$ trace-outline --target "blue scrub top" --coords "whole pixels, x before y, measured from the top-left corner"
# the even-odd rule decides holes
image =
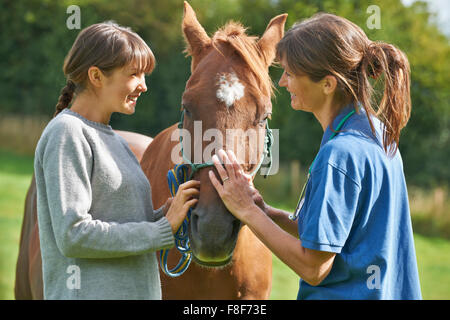
[[[375,117],[371,117],[376,133],[374,137],[365,112],[363,108],[359,108],[359,112],[352,115],[344,124],[341,130],[333,139],[329,140],[333,132],[329,127],[325,131],[319,151],[311,168],[311,175],[305,193],[305,200],[298,217],[298,231],[303,247],[316,250],[336,253],[331,271],[319,286],[311,286],[301,279],[297,299],[421,299],[421,294],[407,192],[401,156],[399,151],[392,157],[388,156],[382,146],[382,123]],[[336,128],[338,124],[354,107],[349,105],[334,119],[332,127]]]

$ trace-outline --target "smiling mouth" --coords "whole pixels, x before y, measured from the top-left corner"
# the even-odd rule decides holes
[[[130,95],[128,96],[127,97],[127,102],[132,102],[136,103],[139,96],[134,96]]]

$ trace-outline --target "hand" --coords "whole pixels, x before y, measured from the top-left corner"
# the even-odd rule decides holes
[[[252,176],[244,173],[244,175],[247,179],[251,188],[253,193],[252,196],[254,203],[262,210],[268,215],[268,214],[270,207],[265,203],[263,198],[261,194],[259,192],[254,186]]]
[[[162,212],[163,216],[166,216],[171,205],[173,201],[173,197],[169,197],[171,198],[168,198],[163,206]]]
[[[196,180],[191,180],[180,185],[176,194],[171,203],[166,215],[167,220],[171,226],[173,234],[177,231],[185,218],[189,209],[194,206],[198,202],[200,182]]]
[[[228,210],[238,219],[247,224],[249,214],[255,206],[255,203],[253,199],[254,191],[255,190],[251,181],[251,177],[243,172],[233,152],[229,150],[226,154],[224,150],[219,150],[218,154],[222,159],[226,169],[224,169],[217,155],[213,155],[212,159],[222,181],[222,183],[218,180],[213,171],[209,171],[209,177],[212,183]]]
[[[270,206],[269,206],[265,203],[263,198],[257,189],[253,187],[253,193],[252,197],[255,204],[263,211],[268,215]]]

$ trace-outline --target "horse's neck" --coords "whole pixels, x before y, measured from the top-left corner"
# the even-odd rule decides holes
[[[141,161],[141,167],[149,180],[152,188],[152,194],[153,204],[155,208],[158,208],[165,203],[166,200],[170,195],[167,183],[167,173],[174,165],[174,161],[177,163],[181,163],[181,158],[176,159],[172,159],[172,154],[176,147],[179,141],[177,139],[173,139],[172,136],[177,134],[173,132],[177,129],[177,123],[159,133],[153,140],[145,152]]]

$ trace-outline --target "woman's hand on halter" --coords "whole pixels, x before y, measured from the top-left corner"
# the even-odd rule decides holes
[[[213,171],[209,171],[209,177],[212,183],[228,210],[238,219],[247,225],[247,213],[256,207],[254,199],[256,189],[254,187],[250,176],[245,174],[241,168],[233,152],[231,151],[218,150],[218,154],[221,158],[225,166],[225,170],[219,160],[218,156],[214,155],[212,159],[222,181],[222,183],[217,179]]]
[[[180,185],[176,194],[171,203],[167,202],[170,206],[165,216],[169,222],[171,226],[173,234],[175,234],[184,220],[186,216],[189,209],[194,206],[198,201],[199,193],[200,181],[194,180],[190,180]]]

